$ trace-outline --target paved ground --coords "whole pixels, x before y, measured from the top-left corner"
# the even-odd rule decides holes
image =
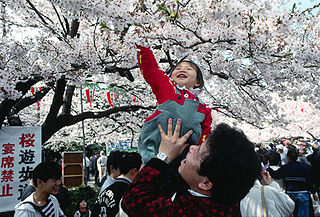
[[[99,191],[100,189],[100,187],[95,184],[94,177],[90,175],[89,181],[88,181],[87,185],[93,188],[94,188],[94,189]]]

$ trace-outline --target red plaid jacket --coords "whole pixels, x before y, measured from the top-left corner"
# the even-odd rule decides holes
[[[222,216],[231,217],[240,215],[239,203],[235,203],[227,206],[218,203],[209,197],[200,197],[191,195],[185,187],[180,186],[174,198],[166,196],[160,188],[161,181],[161,177],[168,169],[168,165],[161,160],[153,158],[147,164],[140,172],[134,181],[129,187],[124,195],[121,206],[123,210],[131,217],[139,217],[137,216],[152,217],[192,217],[211,216],[209,217]]]

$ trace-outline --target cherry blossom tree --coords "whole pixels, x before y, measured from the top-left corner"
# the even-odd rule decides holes
[[[291,120],[289,114],[281,112],[280,104],[288,100],[310,102],[315,109],[319,109],[319,75],[320,59],[319,2],[305,9],[294,3],[283,0],[246,1],[234,0],[115,0],[103,1],[49,0],[45,1],[33,0],[8,0],[3,2],[2,22],[4,26],[0,43],[0,76],[1,86],[0,125],[7,124],[13,125],[28,123],[21,117],[37,116],[30,109],[40,98],[42,106],[47,101],[48,111],[42,112],[38,119],[43,131],[43,143],[49,140],[55,133],[63,131],[85,119],[93,119],[89,124],[93,137],[101,134],[111,138],[119,138],[119,134],[134,135],[138,133],[143,121],[156,105],[150,88],[144,82],[137,65],[135,45],[151,46],[162,70],[168,69],[178,60],[186,56],[198,61],[203,69],[206,85],[200,96],[204,102],[220,115],[232,118],[232,122],[247,123],[260,129],[269,128],[277,129],[290,127]],[[79,90],[86,81],[102,83],[117,94],[117,100],[114,108],[108,105],[104,97],[100,97],[100,102],[92,109],[86,109],[83,113],[79,108]],[[31,96],[29,90],[33,87],[42,87],[40,91]],[[132,105],[132,96],[137,96],[140,102],[136,105]],[[105,125],[104,135],[102,129],[93,130],[104,121]],[[214,113],[214,119],[218,121],[221,117]]]

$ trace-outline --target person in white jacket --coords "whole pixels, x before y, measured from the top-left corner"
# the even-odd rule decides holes
[[[97,166],[99,173],[99,183],[101,183],[102,179],[106,174],[107,159],[108,159],[103,150],[102,152],[101,150],[100,155],[100,156],[97,161]]]
[[[64,212],[60,209],[58,201],[52,194],[57,194],[60,187],[61,181],[61,169],[58,163],[51,162],[44,162],[37,165],[33,172],[33,178],[32,178],[36,188],[36,191],[29,196],[24,200],[15,206],[15,212],[14,217],[41,217],[45,216],[56,217],[60,217],[64,216]]]
[[[261,174],[261,182],[258,179],[255,181],[254,185],[250,190],[248,194],[241,200],[240,205],[240,209],[242,217],[263,217],[264,213],[262,195],[264,196],[265,204],[265,211],[267,217],[289,217],[293,216],[293,212],[295,207],[295,203],[288,195],[283,192],[278,183],[272,181],[269,172],[263,171]],[[260,182],[264,183],[263,186]]]

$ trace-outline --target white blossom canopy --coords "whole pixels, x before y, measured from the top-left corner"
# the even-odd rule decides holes
[[[301,135],[309,132],[319,137],[320,131],[315,125],[319,123],[320,93],[319,79],[320,73],[320,3],[314,0],[309,8],[303,8],[291,1],[279,0],[250,1],[234,0],[111,0],[106,1],[98,0],[83,1],[73,0],[8,0],[3,4],[2,19],[4,36],[0,40],[0,100],[19,99],[23,94],[16,89],[17,83],[24,82],[33,77],[42,77],[38,87],[43,87],[64,77],[69,85],[79,87],[89,80],[93,83],[97,82],[107,88],[111,85],[116,93],[116,106],[131,105],[133,96],[137,96],[140,105],[155,106],[154,96],[137,69],[135,44],[151,46],[161,68],[165,70],[177,60],[187,56],[198,61],[203,69],[205,80],[205,88],[200,95],[201,99],[213,109],[213,126],[218,122],[224,121],[242,128],[253,141],[260,141],[278,136]],[[144,118],[151,112],[139,111],[118,115],[111,118],[91,121],[89,130],[92,137],[102,141],[128,137],[128,133],[138,133]],[[30,108],[23,110],[25,116],[32,116],[24,124],[40,124],[48,111],[42,109],[39,117]],[[99,96],[98,91],[93,110],[97,111],[109,108],[103,89]],[[45,109],[45,102],[51,105],[53,91],[40,101]],[[73,100],[74,113],[80,112],[78,100]],[[110,125],[121,126],[120,132],[116,132]],[[245,123],[258,127],[260,131],[253,127],[245,129]],[[133,75],[134,81],[127,75],[127,71]],[[74,94],[79,97],[79,88]],[[59,133],[70,131],[65,128]],[[309,108],[302,113],[301,108]],[[80,130],[80,125],[74,126]]]

